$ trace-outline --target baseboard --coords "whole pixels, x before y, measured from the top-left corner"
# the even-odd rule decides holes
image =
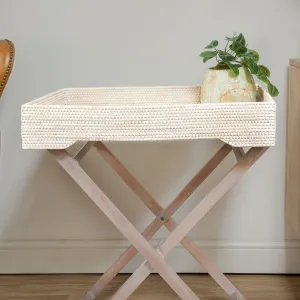
[[[116,258],[128,247],[128,243],[122,240],[78,240],[44,241],[4,241],[0,242],[0,273],[5,274],[58,273],[101,273],[105,271]],[[300,241],[296,241],[279,243],[235,243],[216,241],[196,241],[209,256],[213,258],[225,273],[300,273]],[[190,255],[181,246],[177,246],[166,259],[178,273],[200,273],[204,272]],[[125,273],[130,273],[136,269],[143,259],[139,254],[123,271]],[[161,241],[155,240],[151,243],[155,248]]]

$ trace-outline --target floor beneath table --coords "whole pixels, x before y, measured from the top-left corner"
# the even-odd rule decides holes
[[[24,300],[28,299],[33,300],[72,300],[79,299],[82,294],[87,290],[98,277],[97,275],[19,275],[7,276],[2,275],[0,278],[0,300]],[[278,276],[244,275],[231,275],[230,278],[233,282],[242,292],[248,300],[260,300],[264,299],[281,300],[285,300],[300,299],[300,276]],[[132,295],[130,299],[135,300],[159,300],[171,300],[179,299],[163,280],[157,275],[151,275],[137,291]],[[222,290],[206,275],[182,275],[183,280],[188,283],[200,299],[215,300],[222,300],[228,299]],[[119,275],[97,299],[107,300],[112,294],[126,279],[128,275]]]

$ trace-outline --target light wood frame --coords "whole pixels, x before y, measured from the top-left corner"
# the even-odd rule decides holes
[[[187,235],[190,231],[230,189],[268,148],[264,147],[251,148],[246,154],[242,148],[233,148],[225,143],[202,169],[195,175],[169,205],[164,209],[146,190],[102,142],[87,142],[73,157],[65,150],[48,150],[64,169],[128,240],[132,244],[100,278],[93,286],[81,299],[86,300],[93,300],[139,251],[144,256],[145,260],[141,265],[117,291],[113,296],[113,300],[123,300],[128,298],[153,270],[157,271],[161,276],[178,295],[181,299],[188,300],[199,299],[187,285],[166,262],[164,258],[179,242],[226,292],[231,299],[240,300],[245,299],[239,291],[219,269]],[[93,146],[140,199],[154,214],[155,218],[143,233],[139,232],[84,171],[80,165],[80,161]],[[172,216],[197,188],[214,170],[233,149],[237,162],[227,174],[199,203],[186,217],[179,225]],[[155,250],[148,242],[163,225],[171,232],[168,238]]]
[[[286,190],[285,209],[286,239],[300,239],[300,113],[300,59],[291,59],[289,69],[289,92],[287,112],[287,130],[286,153]]]

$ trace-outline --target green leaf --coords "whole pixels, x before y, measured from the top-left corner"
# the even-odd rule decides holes
[[[209,60],[213,58],[211,57],[206,57],[204,58],[203,59],[203,63],[205,63]]]
[[[220,59],[232,70],[236,77],[237,76],[239,75],[239,71],[238,67],[234,65],[223,56],[222,58],[219,54]]]
[[[217,40],[213,40],[209,45],[205,47],[205,49],[209,49],[217,47],[219,43]]]
[[[245,66],[249,68],[249,64],[247,60],[247,58],[243,58],[245,57],[241,58],[241,63],[244,67]]]
[[[260,71],[257,75],[258,79],[262,81],[268,85],[268,90],[271,96],[275,97],[279,95],[279,91],[278,90],[270,81],[267,77],[266,75],[261,72]]]
[[[269,85],[270,83],[269,79],[263,74],[260,72],[258,72],[257,76],[259,80],[260,80],[265,83]]]
[[[267,67],[263,65],[259,65],[259,72],[264,73],[262,74],[266,74],[264,75],[268,77],[270,76],[270,71]]]
[[[237,56],[242,56],[246,53],[247,49],[246,47],[243,47],[237,50],[236,51]]]
[[[236,41],[237,41],[243,45],[244,47],[246,45],[246,41],[244,36],[242,33],[237,37]]]
[[[257,64],[260,58],[259,53],[254,50],[252,50],[248,49],[244,55],[246,57],[248,57],[254,60],[255,63]]]
[[[251,74],[257,74],[259,70],[259,67],[258,66],[253,59],[249,58],[247,60],[249,69],[250,69]]]
[[[237,40],[238,38],[238,36],[234,36],[236,37],[226,37],[225,40],[232,41],[232,42]]]
[[[215,57],[218,53],[217,51],[205,51],[201,53],[200,56],[204,58],[211,58]]]
[[[233,37],[226,37],[225,39],[229,41],[234,41],[238,39],[238,36],[236,34],[238,33],[234,32]]]
[[[248,59],[247,62],[248,60],[248,64],[251,74],[257,74],[259,69],[258,65],[257,65],[253,59]]]
[[[226,61],[228,62],[224,61],[233,72],[237,77],[239,75],[239,71],[238,67],[232,64],[228,61]]]
[[[225,52],[224,54],[222,53],[223,54],[219,53],[220,60],[221,58],[224,62],[224,60],[231,62],[229,61],[234,61],[235,59],[235,57]]]
[[[279,91],[278,90],[275,86],[270,83],[268,85],[268,90],[271,96],[275,97],[279,95]]]
[[[238,41],[234,41],[230,46],[230,49],[234,51],[239,56],[241,56],[247,52],[247,48],[242,44]]]

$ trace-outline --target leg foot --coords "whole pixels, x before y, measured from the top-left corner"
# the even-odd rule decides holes
[[[246,298],[238,291],[237,291],[229,297],[231,298],[229,299],[234,300],[246,300]]]
[[[80,300],[94,300],[95,299],[95,295],[89,291],[83,296],[82,296]]]

